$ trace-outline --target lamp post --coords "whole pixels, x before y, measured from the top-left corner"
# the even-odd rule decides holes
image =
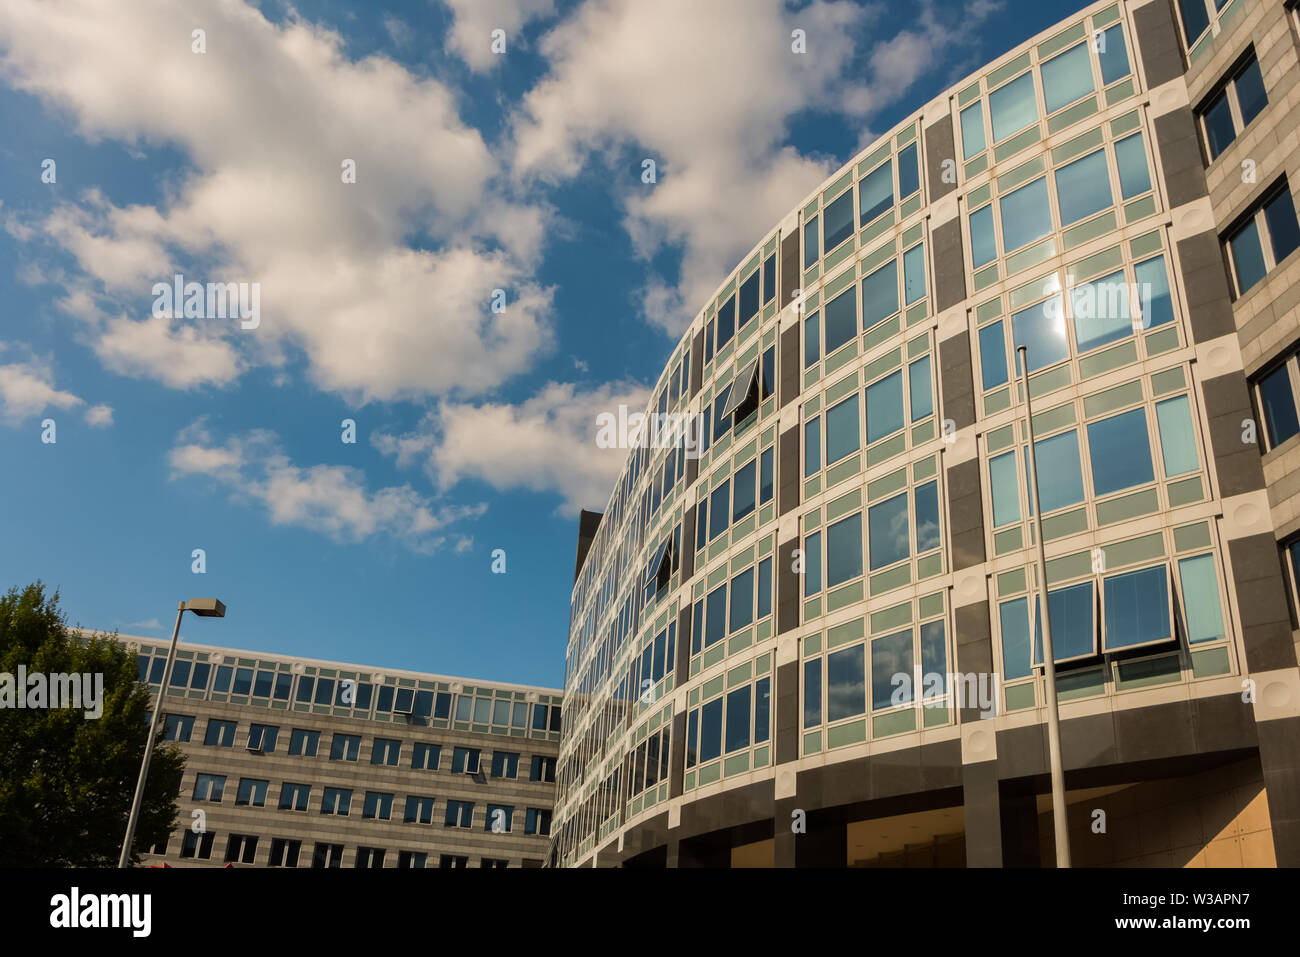
[[[170,681],[178,640],[180,625],[184,612],[188,610],[200,617],[223,618],[227,608],[220,600],[213,598],[194,598],[178,603],[176,620],[157,702],[154,707],[148,736],[119,860],[119,869],[127,867],[144,793],[157,728],[167,687]]]
[[[1022,345],[1017,348],[1026,413],[1028,459],[1031,501],[1036,548],[1036,560],[1041,609],[1039,617],[1042,633],[1048,727],[1049,759],[1057,868],[1070,868],[1071,864],[1061,748],[1054,651],[1052,640],[1036,457],[1032,420],[1032,408],[1028,377],[1027,346]]]

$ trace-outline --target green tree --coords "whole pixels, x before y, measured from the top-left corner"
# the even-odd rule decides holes
[[[0,707],[0,867],[116,867],[148,730],[146,719],[152,705],[149,689],[138,682],[134,656],[110,636],[70,633],[56,591],[49,597],[40,581],[21,590],[13,588],[0,601],[0,674],[16,677],[20,664],[30,673],[103,674],[102,716],[87,719],[84,709]],[[140,852],[167,837],[178,821],[177,799],[185,758],[173,745],[163,746],[160,726],[130,860],[138,864]]]

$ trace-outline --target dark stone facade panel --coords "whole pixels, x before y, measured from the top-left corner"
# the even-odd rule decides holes
[[[799,734],[800,706],[798,662],[788,662],[777,667],[776,685],[775,764],[782,764],[797,760],[799,755]]]
[[[1202,391],[1209,434],[1220,496],[1226,497],[1264,489],[1265,481],[1258,444],[1243,442],[1247,422],[1255,421],[1246,380],[1242,372],[1233,372],[1203,381]]]
[[[963,765],[962,773],[966,860],[968,867],[1002,867],[1002,825],[996,760]]]
[[[1155,118],[1154,128],[1170,207],[1175,208],[1209,195],[1199,138],[1196,129],[1195,121],[1189,108],[1183,107]]]
[[[948,512],[949,532],[951,541],[953,570],[958,571],[984,563],[986,554],[979,463],[978,459],[971,459],[947,469]]]
[[[961,217],[956,217],[944,223],[934,230],[932,236],[932,255],[935,278],[935,298],[937,310],[941,312],[958,304],[966,298],[965,274],[966,270],[963,251]]]
[[[964,331],[959,334],[944,340],[939,345],[939,378],[942,414],[944,418],[952,420],[956,429],[966,428],[976,422],[976,410],[972,369],[972,358],[969,333]]]
[[[955,173],[956,151],[952,118],[949,113],[925,130],[925,151],[927,159],[927,181],[929,202],[933,202],[956,189],[956,177]],[[951,182],[945,182],[945,163],[952,171]]]
[[[1242,638],[1249,670],[1255,672],[1296,667],[1296,660],[1286,588],[1283,579],[1281,561],[1276,541],[1269,532],[1228,541],[1228,546],[1242,627]]]
[[[1227,268],[1217,234],[1212,231],[1205,231],[1179,241],[1177,245],[1193,340],[1200,343],[1236,332]]]
[[[796,508],[800,503],[801,495],[799,427],[795,426],[780,435],[778,451],[777,486],[777,510],[780,517]]]
[[[1134,23],[1137,43],[1141,51],[1147,88],[1154,88],[1182,75],[1185,69],[1181,45],[1169,3],[1163,0],[1134,8]]]
[[[778,307],[783,308],[790,303],[801,286],[801,247],[799,230],[782,237],[780,248],[780,299]]]
[[[779,361],[780,375],[778,391],[778,407],[783,407],[789,403],[798,399],[801,391],[801,374],[800,323],[795,323],[780,333],[780,357]]]

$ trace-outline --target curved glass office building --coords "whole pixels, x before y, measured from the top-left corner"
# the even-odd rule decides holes
[[[1300,674],[1297,670],[1293,536],[1300,532],[1300,255],[1294,191],[1300,180],[1300,48],[1295,7],[1280,0],[1125,0],[1096,4],[1016,48],[918,110],[831,177],[768,232],[699,312],[666,364],[646,413],[701,423],[682,442],[666,427],[633,452],[602,513],[583,513],[574,582],[552,863],[561,866],[1037,866],[1054,862],[1036,543],[1041,520],[1074,864],[1263,866],[1300,864]],[[1016,355],[1026,345],[1032,435]],[[1037,456],[1039,502],[1026,482],[1030,442]]]

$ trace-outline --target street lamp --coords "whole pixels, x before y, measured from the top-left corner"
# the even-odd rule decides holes
[[[165,695],[172,671],[182,617],[187,610],[200,617],[221,618],[225,617],[226,607],[220,600],[213,598],[193,598],[178,603],[176,620],[157,702],[154,707],[148,736],[119,860],[119,868],[127,867],[130,852],[143,799],[147,776],[151,760],[153,745]]]
[[[1036,564],[1039,581],[1040,609],[1039,617],[1042,632],[1048,730],[1049,758],[1053,811],[1056,858],[1058,868],[1070,868],[1071,863],[1061,747],[1054,653],[1052,640],[1039,490],[1028,374],[1027,345],[1017,347],[1026,410],[1028,458],[1031,500],[1036,542]]]

